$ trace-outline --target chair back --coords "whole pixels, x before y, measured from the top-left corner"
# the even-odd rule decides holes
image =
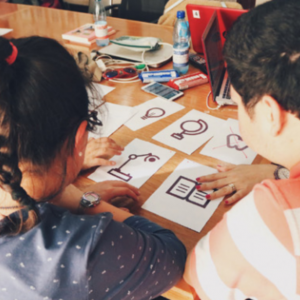
[[[141,21],[148,22],[152,22],[158,19],[163,13],[165,5],[169,0],[122,0],[119,9],[119,17],[126,19]]]

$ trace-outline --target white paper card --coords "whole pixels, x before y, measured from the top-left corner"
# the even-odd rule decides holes
[[[200,232],[214,212],[222,200],[222,198],[210,201],[204,197],[212,191],[203,192],[196,189],[196,178],[199,177],[217,172],[215,169],[199,164],[190,160],[184,159],[177,167],[174,171],[141,207],[156,214],[193,230]]]
[[[135,131],[153,123],[172,114],[184,109],[184,106],[174,102],[170,102],[158,97],[141,104],[136,107],[139,111],[135,116],[128,121],[125,125],[133,131]]]
[[[200,153],[204,155],[216,158],[220,160],[234,164],[251,164],[256,156],[258,154],[248,147],[242,139],[240,135],[239,126],[238,121],[233,119],[228,119],[225,126],[220,129],[218,133],[207,143]]]
[[[12,31],[14,29],[4,28],[0,28],[0,36],[2,36]]]
[[[226,121],[209,115],[196,110],[191,110],[191,111],[157,134],[152,138],[169,146],[179,150],[187,154],[191,154],[199,147],[203,144],[209,139],[224,125]]]
[[[174,151],[168,150],[148,142],[139,139],[135,139],[127,145],[121,156],[115,156],[110,160],[114,160],[117,164],[113,167],[109,166],[104,166],[97,168],[95,172],[90,175],[89,178],[97,182],[108,180],[121,180],[127,182],[135,187],[139,188],[156,172],[176,153]]]
[[[112,87],[96,83],[92,83],[92,85],[95,90],[92,90],[88,89],[88,97],[89,95],[90,99],[94,99],[97,101],[103,100],[101,99],[110,92],[114,90],[115,88],[116,87]]]
[[[120,127],[134,115],[139,111],[133,107],[125,106],[106,102],[97,109],[98,113],[98,117],[102,122],[103,126],[97,126],[96,132],[89,132],[89,138],[93,137],[95,138],[104,137],[108,137]]]

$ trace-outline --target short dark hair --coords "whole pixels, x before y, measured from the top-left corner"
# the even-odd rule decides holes
[[[227,36],[224,48],[224,57],[227,63],[228,72],[232,85],[242,98],[243,102],[247,108],[253,107],[261,98],[265,94],[271,95],[280,105],[285,110],[295,114],[300,119],[300,86],[299,82],[300,78],[300,1],[296,0],[273,0],[257,7],[242,15],[235,23]]]
[[[29,197],[24,189],[20,186],[22,174],[18,166],[19,161],[31,163],[46,170],[61,151],[67,144],[67,155],[73,153],[76,131],[83,120],[90,120],[88,111],[89,103],[86,87],[90,81],[84,77],[73,58],[63,46],[53,39],[38,37],[31,37],[11,40],[0,38],[0,186],[11,194],[13,199],[30,210],[35,210],[35,201]],[[16,47],[18,52],[16,59],[13,63],[8,63],[7,59],[13,52],[12,44]],[[21,229],[15,226],[9,226],[10,234]]]

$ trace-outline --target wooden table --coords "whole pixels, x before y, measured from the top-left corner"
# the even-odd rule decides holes
[[[13,32],[9,33],[6,37],[11,38],[16,38],[33,35],[39,35],[54,38],[63,44],[72,52],[76,50],[88,52],[90,48],[64,43],[61,34],[87,23],[93,22],[92,15],[61,10],[30,6],[0,3],[0,28],[12,28]],[[237,118],[236,108],[231,106],[222,108],[216,111],[210,110],[206,107],[206,97],[210,90],[209,83],[186,91],[185,95],[175,101],[185,106],[183,110],[135,132],[123,126],[111,136],[115,140],[124,147],[135,138],[139,138],[169,149],[169,147],[152,139],[153,136],[185,114],[193,108],[223,119],[232,118]],[[222,202],[211,218],[200,233],[191,230],[142,209],[139,210],[138,214],[174,231],[183,242],[189,252],[197,241],[210,231],[221,219],[224,213],[229,209]],[[172,172],[184,158],[215,168],[220,161],[199,154],[201,147],[190,156],[179,151],[156,173],[140,188],[142,203],[146,201],[150,196]],[[118,31],[113,37],[118,37],[124,35],[160,37],[164,42],[172,43],[172,27],[107,17],[109,24]],[[126,84],[101,81],[102,84],[117,87],[105,97],[106,101],[130,106],[134,106],[153,98],[150,94],[141,91],[142,82]],[[170,299],[177,300],[195,299],[195,292],[182,280],[178,285],[163,295]],[[90,183],[89,179],[82,177],[76,181],[79,187]],[[253,163],[262,163],[268,162],[258,155]],[[168,63],[162,69],[172,69],[172,64]],[[197,71],[192,66],[190,72]]]

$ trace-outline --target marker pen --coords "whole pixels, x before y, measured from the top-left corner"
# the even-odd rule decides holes
[[[154,81],[157,82],[167,82],[171,79],[173,79],[179,77],[179,75],[177,71],[173,70],[162,70],[158,71],[154,71],[142,72],[139,74],[139,77],[143,83],[149,83]]]

